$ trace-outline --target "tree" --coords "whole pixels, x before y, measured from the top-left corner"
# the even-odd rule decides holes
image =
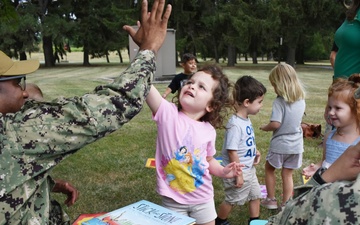
[[[4,50],[9,56],[13,57],[20,58],[20,60],[26,60],[26,51],[31,52],[37,50],[37,45],[40,40],[38,36],[40,29],[40,27],[37,21],[36,8],[32,4],[20,3],[18,1],[10,2],[5,0],[1,6],[0,4],[0,48]]]
[[[83,47],[84,55],[83,65],[87,66],[90,65],[89,60],[89,54],[93,57],[99,57],[106,56],[109,50],[118,50],[127,46],[127,34],[122,30],[122,26],[126,24],[136,24],[136,20],[134,10],[131,6],[135,7],[135,5],[129,5],[127,1],[125,4],[115,0],[107,1],[105,5],[103,0],[93,0],[89,1],[85,0],[74,0],[74,14],[76,18],[75,45]]]

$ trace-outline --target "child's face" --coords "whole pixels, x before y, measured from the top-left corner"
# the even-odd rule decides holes
[[[187,74],[192,74],[196,72],[197,70],[197,64],[195,59],[194,59],[187,61],[188,62],[182,64],[183,70],[184,68],[184,73]]]
[[[252,115],[256,115],[259,112],[263,105],[264,95],[261,96],[256,98],[252,103],[248,103],[248,107],[247,108],[248,114]]]
[[[332,96],[328,98],[328,116],[329,116],[333,126],[337,127],[344,127],[348,125],[356,123],[356,118],[354,117],[350,107],[347,103],[340,99],[333,96]]]
[[[182,111],[189,114],[196,114],[200,116],[199,119],[208,112],[212,110],[209,105],[213,97],[213,90],[218,86],[218,81],[214,80],[211,75],[206,73],[202,71],[199,71],[192,76],[186,83],[182,88],[179,96],[179,100],[182,107]]]

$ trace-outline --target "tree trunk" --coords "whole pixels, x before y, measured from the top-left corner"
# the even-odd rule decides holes
[[[258,64],[257,56],[257,52],[258,51],[254,50],[252,52],[252,63],[254,64]]]
[[[228,61],[227,66],[235,66],[236,58],[236,50],[234,46],[230,45],[228,47]]]
[[[25,52],[23,51],[21,52],[20,53],[20,60],[27,60],[27,57]]]
[[[122,55],[120,50],[117,50],[118,56],[119,54],[120,63],[123,63],[123,60]]]
[[[304,56],[304,49],[303,45],[299,45],[298,44],[297,49],[295,54],[296,64],[303,64],[305,63]]]
[[[83,66],[90,66],[89,59],[89,52],[88,47],[84,45],[83,54]]]
[[[213,44],[214,42],[213,47],[214,51],[215,61],[217,63],[219,63],[219,56],[218,52],[216,39],[213,37]]]
[[[295,59],[296,47],[288,47],[287,54],[287,60],[286,60],[288,64],[294,67],[295,67]]]
[[[53,52],[52,43],[52,37],[50,36],[44,36],[43,39],[43,47],[45,63],[45,67],[54,67],[55,65],[55,60]]]

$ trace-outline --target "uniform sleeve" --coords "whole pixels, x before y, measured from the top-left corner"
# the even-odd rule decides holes
[[[118,129],[130,120],[139,112],[150,89],[150,85],[155,69],[155,55],[151,50],[140,51],[129,67],[110,84],[96,87],[94,92],[80,97],[66,98],[60,98],[48,103],[39,103],[31,102],[26,104],[20,112],[0,117],[0,169],[0,196],[10,191],[27,180],[47,171],[64,159],[68,155]]]
[[[308,181],[307,185],[302,186],[296,189],[294,199],[288,202],[285,208],[281,213],[269,218],[269,222],[266,224],[273,225],[314,224],[360,224],[359,212],[360,196],[359,197],[360,181],[360,173],[355,181],[353,182],[344,181],[325,184],[320,186],[316,181],[312,179]]]

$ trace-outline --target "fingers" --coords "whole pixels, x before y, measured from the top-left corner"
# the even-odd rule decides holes
[[[153,17],[150,19],[154,19],[160,21],[162,16],[163,11],[165,3],[165,0],[160,0],[160,4],[158,0],[155,0],[151,11],[152,13],[151,17]]]
[[[123,28],[132,38],[134,37],[136,32],[134,28],[133,30],[133,27],[126,25],[124,25]]]
[[[66,194],[68,195],[68,197],[64,203],[69,207],[73,205],[77,200],[79,195],[79,191],[73,187],[71,185],[71,188],[69,188],[70,193]]]
[[[167,5],[166,10],[163,16],[163,22],[166,21],[166,25],[165,23],[164,26],[167,26],[167,23],[170,17],[172,9],[172,7],[169,3],[169,5]]]
[[[142,22],[146,20],[147,20],[148,16],[148,1],[146,0],[142,0],[141,15]]]

